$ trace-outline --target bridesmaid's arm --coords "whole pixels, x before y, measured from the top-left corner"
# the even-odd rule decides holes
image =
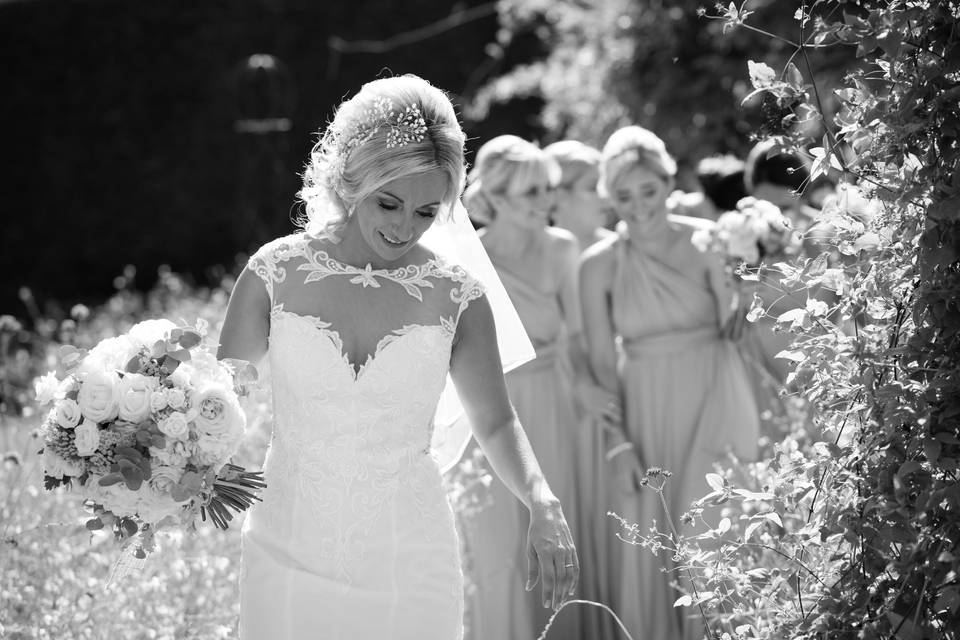
[[[217,355],[218,359],[231,358],[245,360],[256,366],[266,353],[269,328],[270,300],[263,282],[250,269],[246,268],[240,274],[229,299],[226,315],[220,335],[220,343]]]
[[[579,285],[580,251],[575,238],[571,236],[570,242],[561,244],[558,263],[559,272],[563,275],[558,296],[568,334],[568,354],[574,376],[573,385],[576,400],[585,414],[594,419],[593,425],[601,419],[619,423],[622,413],[618,392],[609,390],[597,382],[591,370],[583,329],[583,317],[580,298]]]
[[[580,287],[586,343],[589,351],[589,361],[595,377],[609,392],[619,395],[622,389],[617,369],[617,358],[614,329],[611,312],[610,297],[614,274],[614,244],[596,244],[585,253],[580,270]],[[640,455],[622,421],[618,423],[605,422],[609,448],[605,457],[613,463],[617,483],[621,490],[629,492],[639,492],[644,473]],[[648,425],[653,429],[657,425]]]
[[[589,363],[595,378],[607,391],[619,394],[620,390],[614,332],[610,306],[610,294],[613,276],[613,246],[605,243],[593,247],[585,253],[580,267],[579,282],[580,306],[582,311],[584,334]]]
[[[460,316],[451,357],[450,373],[471,424],[474,435],[497,475],[507,487],[530,511],[527,552],[529,565],[527,589],[533,589],[539,575],[542,582],[544,606],[559,607],[563,600],[574,591],[579,573],[579,564],[571,535],[559,502],[549,487],[526,435],[509,400],[502,369],[493,315],[486,296],[481,296],[470,303]]]

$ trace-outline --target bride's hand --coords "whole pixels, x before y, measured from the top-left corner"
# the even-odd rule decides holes
[[[570,530],[562,511],[559,501],[554,500],[534,505],[530,511],[530,522],[527,547],[528,567],[527,591],[533,590],[539,580],[542,585],[542,605],[557,610],[567,598],[573,595],[579,578],[579,560]]]

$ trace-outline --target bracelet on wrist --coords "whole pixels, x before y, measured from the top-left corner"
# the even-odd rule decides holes
[[[628,441],[615,446],[606,452],[605,457],[607,461],[611,461],[615,457],[620,454],[626,451],[632,450],[636,447],[633,443]]]

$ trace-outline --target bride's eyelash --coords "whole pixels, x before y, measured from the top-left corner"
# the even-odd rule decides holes
[[[435,218],[437,214],[436,212],[424,211],[420,211],[422,212],[418,212],[422,217],[427,218]]]
[[[378,201],[378,205],[383,209],[389,211],[393,211],[397,210],[398,206],[392,203],[382,201]]]

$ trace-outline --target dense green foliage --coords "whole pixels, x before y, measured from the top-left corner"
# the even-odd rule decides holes
[[[741,101],[752,89],[744,71],[748,59],[763,60],[774,66],[785,64],[796,48],[790,45],[798,30],[791,13],[798,5],[770,0],[750,0],[750,29],[737,29],[734,37],[726,37],[730,25],[698,15],[700,7],[711,4],[696,0],[636,2],[632,0],[507,0],[500,5],[502,43],[533,33],[545,43],[547,54],[496,78],[483,88],[468,113],[479,118],[490,106],[520,96],[535,96],[545,100],[541,118],[546,131],[545,142],[571,137],[599,146],[616,127],[637,123],[659,133],[686,173],[701,157],[728,152],[744,157],[760,124],[771,112],[773,104],[758,98],[742,106]],[[820,52],[811,62],[821,84],[836,84],[855,60],[852,49],[834,48]],[[753,28],[786,36],[773,39]]]
[[[779,72],[757,60],[748,66],[755,91],[776,108],[764,128],[788,146],[811,154],[815,174],[826,173],[857,186],[873,200],[872,213],[850,197],[824,209],[820,221],[835,228],[834,248],[796,265],[781,264],[767,273],[768,285],[796,292],[827,286],[838,294],[832,309],[814,300],[780,316],[781,325],[797,334],[791,350],[783,355],[796,363],[788,385],[807,401],[814,420],[808,429],[795,428],[767,460],[707,478],[713,491],[691,511],[694,518],[722,505],[724,517],[706,535],[683,540],[669,533],[644,536],[634,527],[635,543],[673,548],[689,593],[678,604],[698,606],[714,637],[813,638],[956,638],[960,628],[960,348],[960,180],[956,171],[960,154],[960,30],[960,2],[813,2],[795,15],[803,30],[793,60]],[[835,95],[843,105],[834,116],[824,108],[824,90],[808,62],[820,47],[854,47],[862,63],[849,72]],[[752,19],[747,4],[722,7],[717,18],[734,30]],[[824,133],[811,140],[808,128],[792,126],[803,118],[818,121]],[[656,473],[650,483],[658,492],[671,490]]]

